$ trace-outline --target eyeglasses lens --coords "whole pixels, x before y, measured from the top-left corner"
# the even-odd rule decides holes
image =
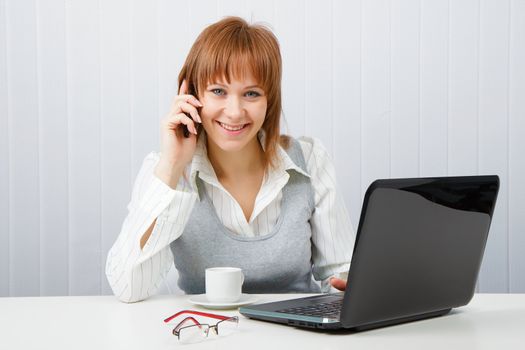
[[[238,319],[237,317],[233,317],[228,319],[221,321],[217,323],[217,329],[218,335],[222,337],[227,336],[237,331],[238,327]]]
[[[179,330],[179,340],[184,343],[197,343],[203,341],[207,336],[209,329],[209,325],[194,325],[192,326],[184,327]]]

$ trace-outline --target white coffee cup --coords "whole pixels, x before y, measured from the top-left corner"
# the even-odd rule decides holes
[[[238,301],[240,299],[242,290],[242,285],[244,281],[244,276],[240,268],[230,267],[216,267],[212,268],[205,269],[205,279],[206,297],[210,302],[221,303],[230,303]]]

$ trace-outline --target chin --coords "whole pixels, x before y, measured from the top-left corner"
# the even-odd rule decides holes
[[[238,140],[234,140],[236,141],[230,140],[222,140],[216,143],[216,145],[222,150],[226,152],[236,152],[240,151],[245,148],[248,143],[249,142]]]

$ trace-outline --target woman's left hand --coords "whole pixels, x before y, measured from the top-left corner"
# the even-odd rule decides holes
[[[330,284],[335,288],[341,291],[344,291],[346,287],[347,282],[346,280],[335,277],[332,277],[330,280]]]

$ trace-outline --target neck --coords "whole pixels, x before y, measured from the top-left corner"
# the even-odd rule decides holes
[[[208,156],[218,178],[218,179],[222,179],[226,178],[231,179],[240,178],[249,175],[253,175],[254,172],[264,170],[264,152],[257,137],[256,137],[242,149],[234,152],[229,151],[225,151],[209,140],[207,147]]]

